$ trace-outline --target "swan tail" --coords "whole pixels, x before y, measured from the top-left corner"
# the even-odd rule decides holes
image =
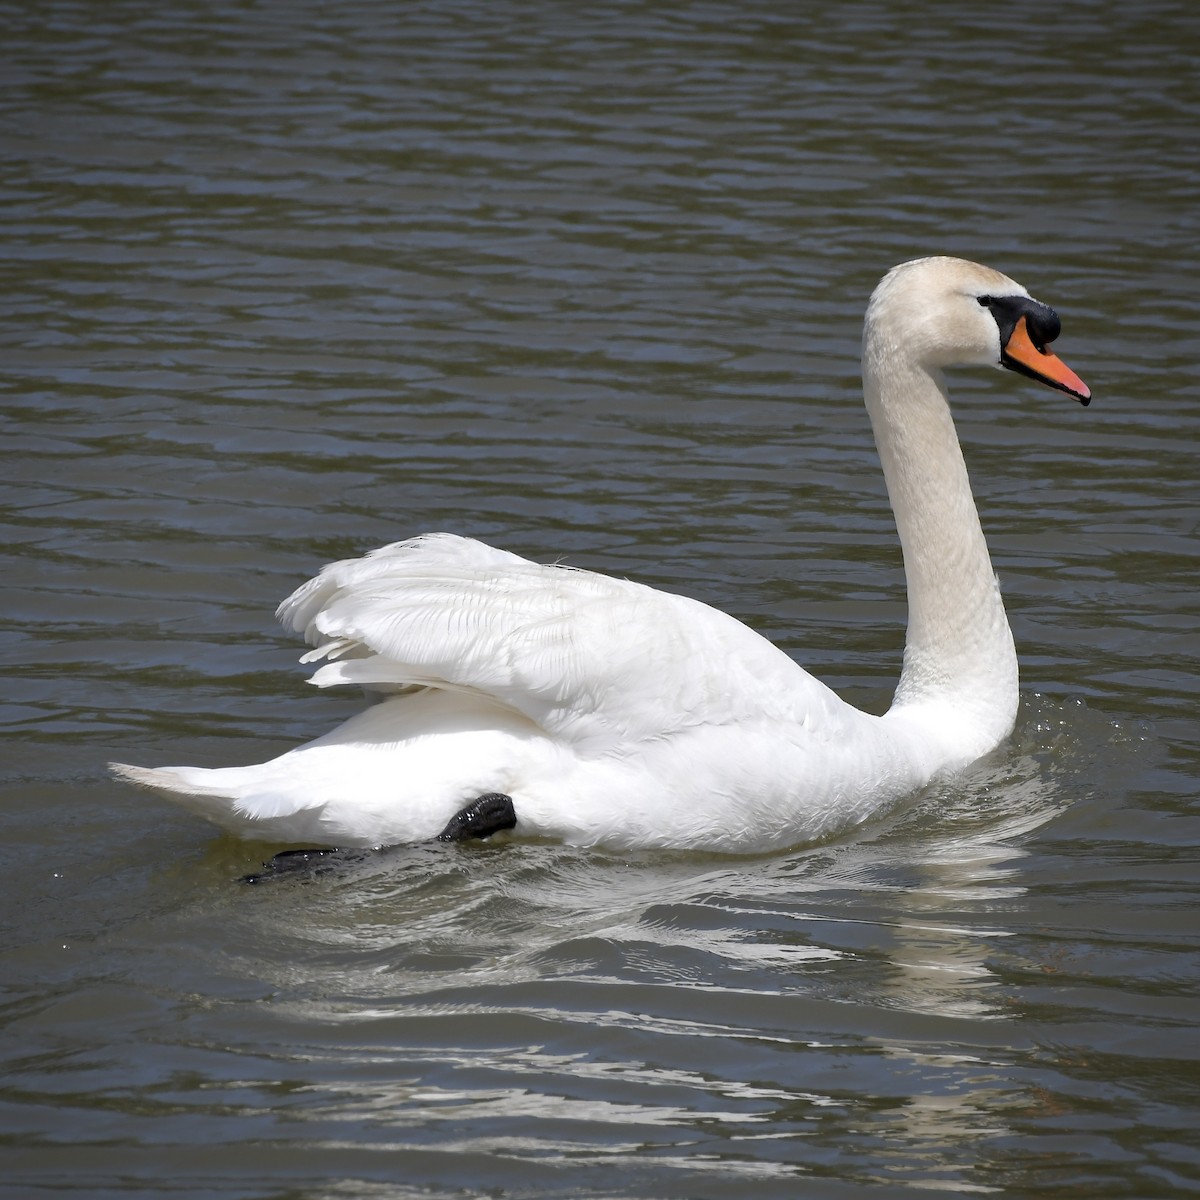
[[[201,769],[182,767],[150,768],[110,761],[108,768],[116,778],[142,788],[175,798],[192,797],[220,797],[232,801],[234,797],[225,793],[218,787],[203,783],[198,777],[201,773]]]
[[[217,768],[180,767],[148,768],[113,762],[108,766],[115,778],[166,797],[185,809],[241,837],[289,841],[294,837],[315,839],[325,834],[321,821],[322,802],[291,789],[263,786],[263,782],[249,777],[255,768]]]

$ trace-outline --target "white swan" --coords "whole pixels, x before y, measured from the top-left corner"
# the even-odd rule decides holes
[[[887,273],[871,297],[863,333],[863,388],[903,548],[910,617],[902,673],[891,709],[882,717],[859,712],[748,627],[698,601],[581,570],[541,565],[462,537],[438,533],[383,547],[362,558],[331,564],[282,603],[277,616],[315,646],[301,661],[323,663],[311,678],[318,687],[357,683],[381,699],[321,738],[259,765],[217,769],[112,767],[120,777],[158,791],[236,834],[267,840],[361,847],[486,834],[500,828],[575,844],[754,852],[817,839],[862,820],[888,803],[989,752],[1012,730],[1018,701],[1017,658],[946,400],[941,369],[952,364],[1001,364],[1089,402],[1087,385],[1045,347],[1059,332],[1058,316],[1015,282],[988,267],[937,256],[906,263]]]

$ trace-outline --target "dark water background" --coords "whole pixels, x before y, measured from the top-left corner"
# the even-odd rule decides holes
[[[853,1197],[940,1193],[1043,1197],[1167,1197],[1200,1191],[1198,988],[1197,321],[1200,9],[1191,4],[670,4],[47,3],[1,5],[0,198],[2,801],[0,1195],[107,1197]],[[105,760],[215,764],[258,760],[327,729],[358,702],[308,689],[272,607],[322,562],[435,528],[689,592],[746,619],[859,704],[882,710],[898,670],[904,611],[898,552],[859,394],[856,351],[866,295],[892,262],[945,251],[1005,269],[1063,314],[1062,354],[1095,389],[1091,409],[998,372],[954,379],[959,425],[1022,657],[1025,703],[1013,742],[963,784],[937,789],[839,843],[756,859],[586,853],[539,844],[415,850],[342,877],[251,890],[233,882],[267,853],[105,778]]]

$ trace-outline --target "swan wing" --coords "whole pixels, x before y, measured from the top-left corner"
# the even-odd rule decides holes
[[[843,702],[769,642],[734,619],[699,602],[631,582],[559,565],[541,565],[461,536],[432,534],[382,547],[362,558],[330,564],[281,604],[277,616],[315,647],[301,661],[322,662],[310,681],[321,687],[352,683],[382,692],[424,686],[479,694],[519,713],[552,737],[598,752],[617,744],[669,735],[689,726],[770,719],[804,722],[814,709],[840,708]]]

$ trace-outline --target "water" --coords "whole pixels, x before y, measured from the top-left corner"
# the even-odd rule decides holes
[[[1196,1014],[1197,547],[1195,327],[1199,19],[1189,4],[954,6],[599,5],[101,5],[4,6],[2,351],[3,371],[3,1006],[0,1193],[6,1195],[684,1197],[989,1193],[1010,1196],[1175,1197],[1200,1188]],[[858,391],[856,355],[865,296],[891,263],[932,251],[965,254],[1006,270],[1063,313],[1062,354],[1096,391],[1090,410],[1008,375],[962,372],[953,381],[959,425],[1022,658],[1025,703],[1013,742],[959,785],[938,788],[835,844],[753,859],[587,853],[542,844],[409,849],[345,875],[255,889],[234,882],[272,849],[226,840],[183,812],[107,781],[104,761],[225,763],[258,760],[328,728],[358,703],[307,688],[294,642],[271,623],[273,605],[324,561],[438,527],[697,595],[760,628],[855,702],[881,710],[898,671],[904,598],[898,553]]]

